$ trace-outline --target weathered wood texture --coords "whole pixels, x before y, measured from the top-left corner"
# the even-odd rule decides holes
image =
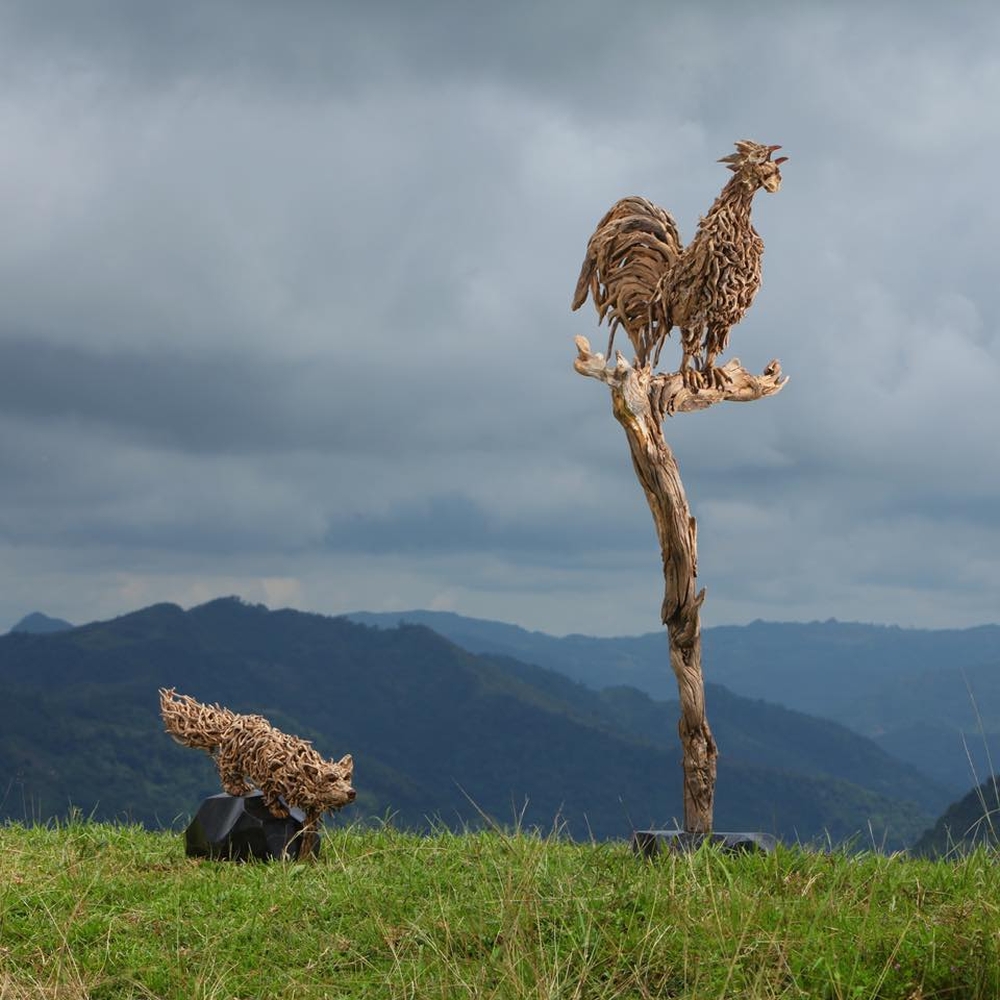
[[[323,813],[341,808],[354,800],[352,755],[346,754],[338,761],[323,759],[307,740],[286,734],[275,728],[263,716],[237,714],[219,705],[205,705],[186,695],[179,695],[172,688],[159,690],[161,712],[166,732],[181,744],[206,751],[215,761],[223,791],[238,797],[257,787],[263,794],[263,802],[273,816],[281,818],[289,814],[287,806],[299,807],[304,812],[303,841],[298,857],[310,859],[314,840]]]
[[[763,243],[751,223],[751,208],[756,191],[778,192],[782,184],[780,166],[788,157],[771,158],[779,146],[741,140],[736,143],[737,152],[721,158],[733,174],[685,247],[681,243],[677,227],[670,213],[641,197],[622,198],[603,216],[589,241],[572,303],[575,311],[591,296],[600,322],[609,322],[608,359],[618,327],[623,327],[634,349],[637,366],[657,366],[661,350],[673,327],[678,329],[683,353],[679,371],[693,388],[724,385],[726,374],[715,366],[716,357],[726,349],[732,327],[739,323],[760,289]]]
[[[578,356],[573,365],[579,374],[605,382],[610,387],[613,413],[625,431],[634,467],[652,514],[661,549],[665,586],[660,618],[668,630],[671,666],[678,684],[681,707],[679,730],[683,754],[685,831],[704,834],[712,830],[717,748],[707,720],[701,662],[700,608],[705,598],[705,589],[697,590],[697,529],[687,501],[676,460],[663,435],[662,423],[667,415],[700,410],[719,402],[749,401],[778,393],[787,381],[775,359],[759,377],[748,373],[735,358],[724,366],[723,386],[693,390],[681,373],[653,374],[647,365],[632,367],[618,351],[615,367],[608,367],[602,354],[592,354],[587,338],[576,337]]]

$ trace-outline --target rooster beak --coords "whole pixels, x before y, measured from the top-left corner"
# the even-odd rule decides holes
[[[787,156],[783,156],[773,161],[774,165],[779,165],[784,162],[785,162],[789,159]]]
[[[769,145],[767,148],[770,154],[777,150],[782,148],[781,145]]]

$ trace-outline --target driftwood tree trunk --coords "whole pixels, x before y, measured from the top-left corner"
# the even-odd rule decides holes
[[[705,835],[712,830],[717,748],[707,720],[701,662],[700,608],[705,598],[705,589],[696,590],[697,566],[697,534],[695,518],[691,516],[676,460],[664,437],[661,424],[668,415],[702,409],[721,401],[748,401],[779,392],[785,383],[778,361],[772,361],[761,376],[752,376],[734,358],[723,369],[729,379],[724,387],[690,391],[679,374],[653,374],[648,366],[631,367],[619,351],[614,369],[608,367],[602,354],[592,354],[586,337],[576,337],[578,356],[573,366],[580,374],[598,379],[610,385],[613,413],[626,432],[634,468],[653,516],[661,550],[665,587],[660,619],[668,630],[670,663],[678,684],[681,709],[679,728],[683,757],[684,785],[684,831]]]

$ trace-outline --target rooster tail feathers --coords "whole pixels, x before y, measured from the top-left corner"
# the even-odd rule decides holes
[[[572,302],[572,311],[578,310],[586,300],[594,277],[597,263],[597,256],[588,248],[588,252],[583,262]]]
[[[579,309],[590,293],[598,315],[598,323],[609,323],[609,339],[606,357],[610,363],[616,332],[620,326],[634,347],[639,364],[643,364],[670,330],[654,323],[654,300],[659,282],[677,261],[681,253],[680,239],[674,219],[665,211],[646,199],[634,196],[617,201],[600,221],[590,239],[573,300],[573,310]]]

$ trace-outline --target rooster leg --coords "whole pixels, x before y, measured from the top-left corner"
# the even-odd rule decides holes
[[[682,327],[681,331],[682,358],[679,370],[685,385],[691,392],[696,392],[704,386],[702,374],[699,370],[700,366],[696,366],[693,362],[700,349],[700,338],[695,330]]]
[[[704,385],[702,373],[695,367],[691,364],[694,355],[684,352],[679,370],[685,385],[691,392],[697,392]]]
[[[654,323],[651,310],[648,328],[656,337],[655,344],[655,349],[652,366],[654,368],[658,367],[661,352],[667,338],[670,334],[671,327],[668,322],[664,322]]]
[[[653,357],[652,365],[651,367],[655,369],[658,365],[661,351],[665,338],[662,337],[657,340]]]

